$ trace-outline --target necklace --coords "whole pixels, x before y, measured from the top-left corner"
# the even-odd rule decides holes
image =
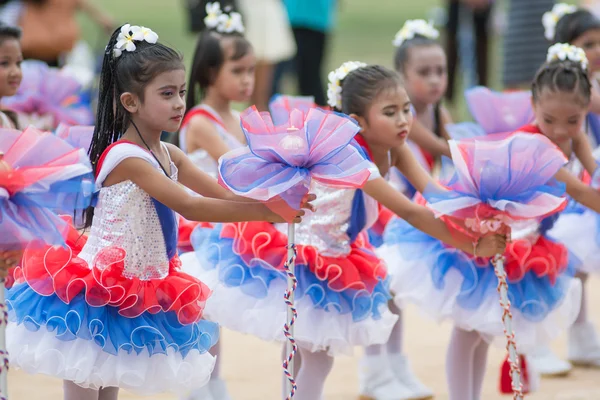
[[[131,122],[143,143],[151,154],[155,160],[156,160],[160,167],[168,178],[171,179],[171,177],[155,154],[150,148],[147,143],[142,136],[139,129],[133,121],[131,121]]]

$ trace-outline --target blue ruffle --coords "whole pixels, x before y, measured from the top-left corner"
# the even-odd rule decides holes
[[[459,293],[456,299],[457,305],[466,310],[476,310],[484,301],[489,296],[497,297],[497,279],[492,264],[488,263],[484,266],[478,265],[462,251],[444,246],[441,242],[416,229],[403,220],[393,219],[388,225],[384,234],[384,240],[387,245],[394,246],[404,259],[409,261],[419,260],[429,266],[432,283],[436,289],[443,291],[445,286],[445,278],[449,271],[454,270],[458,271],[464,279]],[[569,254],[569,264],[566,271],[559,275],[554,285],[547,276],[537,277],[534,272],[530,271],[518,282],[509,282],[509,290],[508,294],[512,309],[517,310],[527,319],[534,322],[541,321],[552,311],[559,306],[568,289],[569,280],[574,274],[577,260]]]
[[[114,356],[121,351],[139,354],[146,349],[150,355],[159,354],[166,354],[169,348],[178,352],[184,357],[193,349],[205,354],[217,341],[219,336],[219,328],[217,324],[203,320],[191,325],[183,325],[178,322],[176,313],[162,312],[155,314],[146,313],[134,318],[119,316],[117,308],[108,306],[100,307],[92,307],[86,303],[83,294],[79,294],[67,305],[54,294],[50,296],[42,296],[33,291],[30,286],[24,283],[11,288],[7,294],[7,302],[11,321],[22,324],[30,331],[37,331],[43,327],[56,334],[56,338],[63,341],[81,339],[93,341],[106,352]]]
[[[286,275],[263,260],[257,259],[252,260],[249,265],[238,255],[233,250],[233,239],[220,238],[222,227],[220,223],[213,228],[196,227],[191,236],[191,241],[203,268],[210,270],[217,268],[220,283],[228,287],[238,287],[244,294],[256,298],[266,298],[271,284],[274,280],[286,281]],[[358,321],[368,318],[379,319],[381,306],[385,304],[391,299],[388,279],[377,284],[372,292],[349,289],[341,291],[332,290],[328,285],[328,281],[322,281],[305,265],[295,265],[295,271],[298,281],[295,297],[298,301],[305,296],[309,296],[315,308],[342,314],[351,313],[354,321]]]

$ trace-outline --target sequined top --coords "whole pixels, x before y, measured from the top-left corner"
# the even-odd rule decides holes
[[[123,275],[128,278],[138,278],[143,280],[165,278],[169,273],[169,259],[167,255],[167,247],[159,218],[159,214],[152,198],[144,191],[131,181],[124,181],[111,186],[100,188],[99,196],[88,240],[79,256],[95,268],[103,268],[107,266],[94,263],[94,259],[100,250],[110,247],[118,247],[125,250],[126,254],[124,262],[125,266]],[[123,160],[129,157],[143,158],[160,170],[159,166],[150,154],[133,144],[119,144],[111,149],[103,162],[97,181],[97,186],[101,186],[107,175]],[[170,161],[171,178],[177,181],[177,167]]]
[[[314,246],[323,256],[340,257],[350,254],[351,244],[348,232],[352,211],[352,205],[356,190],[332,188],[313,182],[310,191],[318,197],[313,203],[318,210],[314,212],[307,211],[301,224],[296,225],[295,240],[296,244]],[[377,217],[377,203],[365,194],[365,203],[368,208],[367,213],[373,216],[365,228],[369,227]],[[377,167],[373,164],[371,168],[371,180],[380,177]],[[281,225],[277,227],[284,232],[285,226]]]
[[[187,127],[183,126],[180,130],[179,137],[181,150],[185,152],[193,163],[204,172],[217,179],[218,175],[218,164],[205,149],[198,149],[190,153],[187,151],[186,144]],[[221,124],[215,122],[214,125],[220,137],[230,150],[232,150],[244,146],[236,137],[226,130],[222,124],[222,120],[216,111],[209,106],[202,104],[194,108],[205,110],[216,118],[215,119],[221,122]]]

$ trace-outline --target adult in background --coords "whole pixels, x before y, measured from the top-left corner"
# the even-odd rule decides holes
[[[296,53],[296,44],[284,5],[282,0],[237,0],[246,28],[245,36],[252,45],[256,56],[257,62],[255,73],[255,87],[251,101],[260,111],[266,111],[271,94],[274,66],[283,61],[291,59]]]
[[[448,16],[446,28],[447,32],[446,40],[446,51],[448,59],[448,87],[446,93],[446,97],[449,101],[453,101],[457,79],[457,68],[460,64],[467,75],[467,86],[476,85],[488,86],[489,38],[489,23],[494,0],[447,0]],[[472,39],[464,43],[465,39]],[[469,31],[460,32],[464,29]]]
[[[327,41],[335,22],[338,0],[284,0],[296,42],[297,50],[295,62],[299,94],[303,96],[313,96],[317,105],[326,105],[325,92],[322,77],[322,68]]]
[[[508,23],[504,41],[503,82],[506,89],[517,89],[528,88],[537,70],[545,61],[549,45],[544,35],[544,27],[540,22],[544,13],[554,6],[556,0],[509,0],[509,6],[507,19]]]
[[[78,11],[83,11],[109,34],[115,29],[117,23],[108,15],[97,8],[92,0],[13,0],[6,3],[0,10],[0,19],[10,25],[18,25],[23,31],[21,43],[24,58],[44,61],[51,66],[59,66],[61,57],[73,49],[81,36],[80,30],[76,17]]]

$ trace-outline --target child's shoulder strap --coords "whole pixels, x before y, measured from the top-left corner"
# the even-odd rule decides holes
[[[99,159],[96,171],[96,187],[100,188],[107,177],[121,162],[128,158],[134,157],[143,159],[155,166],[158,167],[157,163],[150,153],[134,143],[126,141],[119,141],[110,145],[103,153]]]
[[[218,114],[214,110],[208,106],[204,105],[200,105],[195,107],[188,112],[185,116],[180,127],[184,128],[190,121],[193,117],[198,116],[202,116],[208,119],[212,122],[218,125],[222,128],[226,130],[225,126],[222,120]]]

